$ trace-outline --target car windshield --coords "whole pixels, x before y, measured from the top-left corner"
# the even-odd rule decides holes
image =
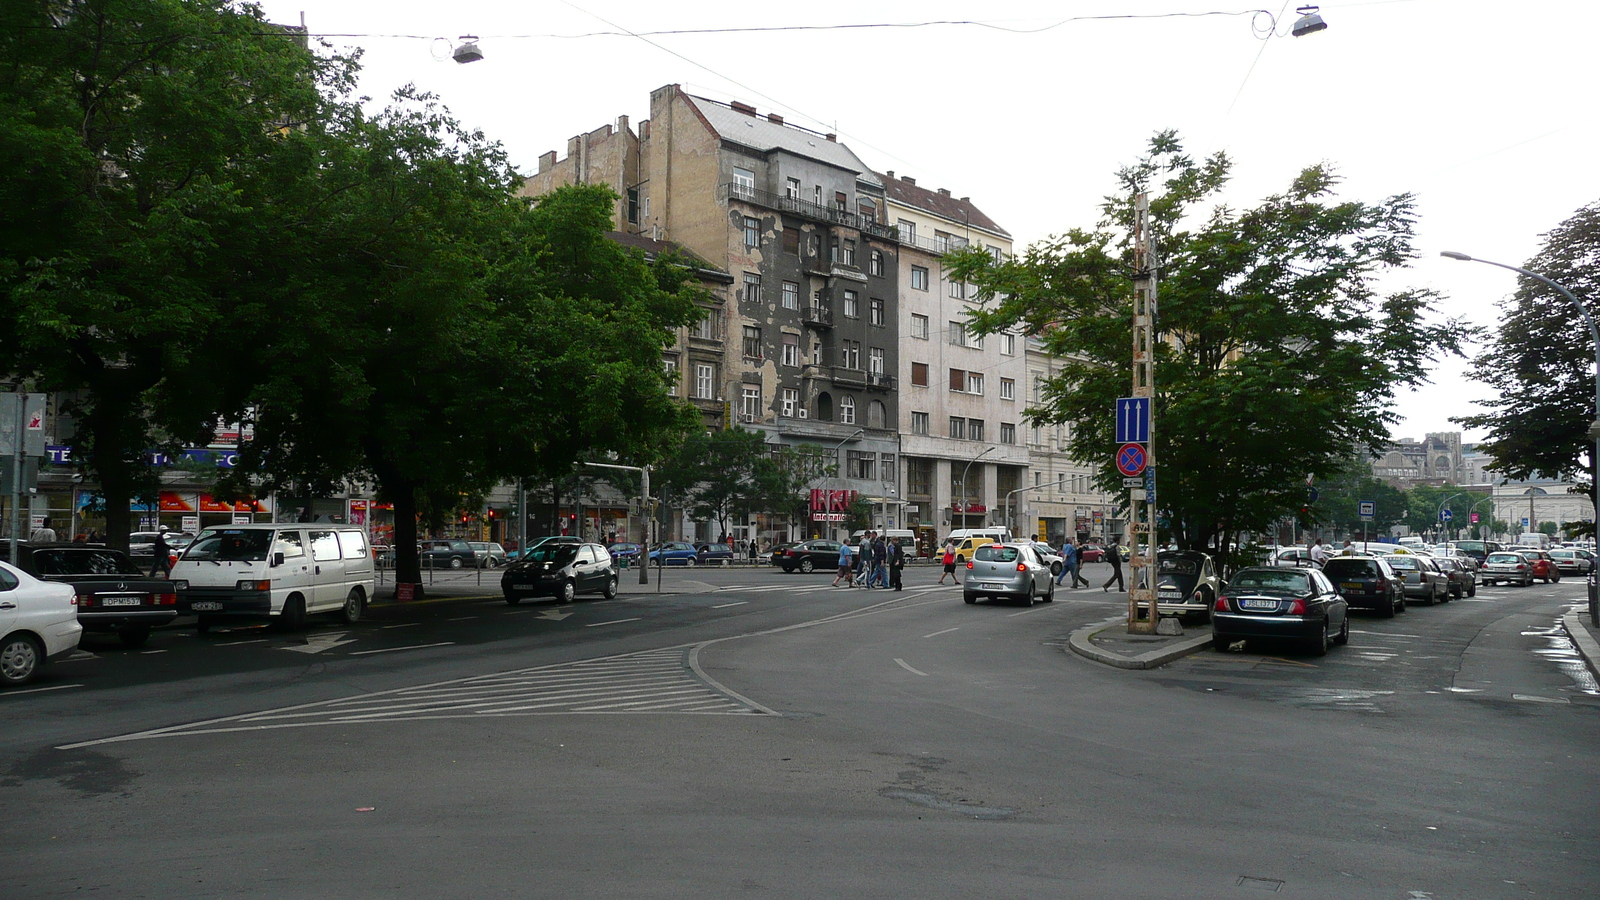
[[[1494,553],[1488,556],[1487,562],[1491,564],[1497,563],[1506,564],[1516,564],[1524,561],[1520,555],[1513,553],[1505,552],[1507,553]]]
[[[1293,571],[1246,570],[1237,574],[1230,587],[1234,589],[1267,590],[1289,592],[1304,592],[1308,590],[1308,579],[1306,574]]]
[[[189,545],[182,558],[186,560],[236,561],[263,561],[267,559],[268,550],[271,544],[272,532],[263,530],[222,529],[204,531]]]
[[[553,563],[557,565],[565,565],[570,562],[576,557],[578,549],[577,545],[563,544],[553,544],[540,547],[530,551],[526,556],[527,560],[540,563]]]
[[[1198,564],[1191,560],[1179,558],[1159,558],[1158,563],[1158,572],[1164,574],[1170,574],[1193,575],[1198,573]]]
[[[986,546],[976,549],[974,559],[978,561],[1008,563],[1018,560],[1019,552],[1016,548],[1000,546]]]
[[[143,571],[118,551],[102,549],[57,548],[35,551],[32,558],[38,574],[43,577],[85,575],[141,575]]]
[[[1416,561],[1413,557],[1397,556],[1390,556],[1385,558],[1392,568],[1399,570],[1413,570],[1419,568]]]
[[[1330,577],[1345,577],[1372,576],[1377,574],[1377,564],[1370,560],[1342,559],[1329,560],[1323,571]]]

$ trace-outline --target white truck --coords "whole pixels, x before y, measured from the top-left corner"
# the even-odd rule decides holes
[[[1549,550],[1551,543],[1550,536],[1541,532],[1534,533],[1523,533],[1519,535],[1517,542],[1518,548],[1528,548],[1544,550]]]
[[[201,532],[174,565],[170,577],[177,587],[179,612],[197,615],[197,628],[202,634],[221,621],[266,619],[287,628],[299,628],[309,613],[334,613],[347,625],[359,619],[375,591],[375,567],[364,530],[356,526],[314,524],[250,524],[212,527]]]

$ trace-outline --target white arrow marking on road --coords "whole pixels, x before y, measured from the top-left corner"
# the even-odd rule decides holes
[[[560,612],[553,610],[548,610],[540,613],[541,618],[553,621],[560,621],[574,614],[570,612]]]
[[[303,645],[293,645],[280,647],[280,649],[310,654],[317,654],[341,645],[352,643],[357,639],[345,639],[345,632],[333,632],[335,633],[314,634],[308,635],[306,639],[307,643]]]
[[[906,663],[903,659],[895,658],[894,662],[909,672],[923,677],[927,677],[927,673],[917,670]]]

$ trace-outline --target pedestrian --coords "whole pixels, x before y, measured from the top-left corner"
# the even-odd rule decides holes
[[[41,521],[41,526],[33,530],[29,538],[30,542],[39,543],[46,543],[55,542],[59,539],[57,533],[51,526],[51,521],[49,517],[44,517]]]
[[[1093,586],[1087,579],[1082,577],[1082,570],[1084,563],[1081,552],[1075,545],[1074,550],[1072,573],[1073,575],[1073,590],[1082,587],[1086,588]]]
[[[1321,569],[1326,562],[1330,557],[1330,553],[1323,547],[1320,538],[1315,540],[1309,552],[1310,559],[1316,568]]]
[[[1352,541],[1347,539],[1344,543],[1343,547],[1340,553],[1343,556],[1353,556],[1358,554],[1354,547]]]
[[[872,547],[874,568],[872,586],[886,588],[890,585],[887,568],[887,561],[888,553],[886,540],[881,534],[874,538]]]
[[[1127,592],[1123,579],[1121,554],[1119,546],[1113,543],[1106,550],[1106,557],[1112,567],[1112,574],[1103,585],[1103,592],[1108,591],[1111,584],[1115,582],[1120,593]]]
[[[1059,552],[1062,557],[1062,568],[1056,580],[1058,587],[1073,571],[1076,559],[1076,550],[1070,538],[1064,538]],[[1072,587],[1076,587],[1076,577],[1073,573],[1074,583]]]
[[[159,570],[163,578],[170,575],[170,548],[166,540],[167,526],[159,526],[154,542],[153,550],[154,554],[150,576],[155,578]]]
[[[943,585],[946,576],[951,577],[956,585],[961,583],[956,574],[956,557],[953,540],[946,539],[942,558],[943,570],[938,584]]]
[[[753,537],[749,540],[748,551],[748,558],[751,564],[754,564],[757,559],[759,550],[757,539]]]
[[[838,561],[838,571],[835,578],[830,586],[837,586],[841,577],[845,579],[847,588],[853,585],[852,571],[854,563],[854,556],[851,552],[848,544],[842,544],[840,550]]]
[[[889,557],[890,585],[894,591],[902,591],[902,573],[906,562],[904,548],[897,542],[890,542],[888,549]]]
[[[862,533],[857,545],[854,569],[856,587],[867,587],[866,581],[870,571],[870,563],[871,559],[870,544],[871,531]]]

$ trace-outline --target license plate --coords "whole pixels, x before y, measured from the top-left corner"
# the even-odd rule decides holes
[[[192,611],[220,611],[223,607],[223,603],[216,601],[196,601],[189,604]]]
[[[1172,590],[1162,590],[1158,592],[1158,597],[1162,599],[1182,599],[1182,594],[1180,591]]]
[[[1256,598],[1244,598],[1239,601],[1240,608],[1245,609],[1276,610],[1279,604],[1276,600]]]
[[[993,583],[983,583],[979,585],[979,589],[986,590],[1001,590],[1006,589],[1004,585]]]
[[[106,607],[126,607],[131,606],[136,607],[142,604],[143,598],[139,596],[105,596],[98,598],[99,605]]]
[[[1341,583],[1340,587],[1345,590],[1359,591],[1364,589],[1364,585],[1359,583]]]

